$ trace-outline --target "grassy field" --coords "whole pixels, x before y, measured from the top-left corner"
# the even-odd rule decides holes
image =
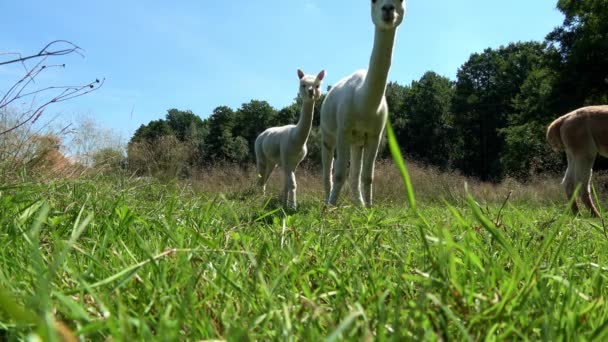
[[[322,207],[320,180],[316,173],[304,170],[299,175],[299,211],[284,212],[273,197],[261,198],[250,185],[252,174],[236,170],[207,170],[192,182],[168,182],[127,177],[85,177],[71,180],[21,181],[0,190],[0,340],[12,340],[37,335],[45,340],[78,338],[85,340],[371,340],[428,340],[605,339],[608,335],[608,252],[608,239],[601,221],[584,215],[575,217],[568,214],[555,178],[524,185],[511,181],[496,186],[471,182],[467,186],[473,197],[466,197],[463,177],[422,168],[410,168],[417,201],[417,211],[408,206],[402,180],[392,165],[378,166],[375,209],[351,208],[345,200],[336,208]],[[280,177],[277,172],[270,187],[276,193],[280,188]]]

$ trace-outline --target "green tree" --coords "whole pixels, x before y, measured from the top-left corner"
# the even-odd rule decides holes
[[[521,88],[520,92],[513,101],[514,112],[508,117],[508,126],[499,131],[505,139],[505,148],[501,156],[501,164],[506,174],[524,180],[539,173],[549,170],[561,169],[561,160],[560,156],[552,152],[546,141],[545,134],[547,125],[556,117],[555,109],[558,105],[559,98],[555,92],[555,83],[558,76],[556,72],[548,68],[539,68],[531,72]]]
[[[608,0],[558,0],[557,7],[565,16],[564,22],[547,36],[547,40],[559,51],[559,57],[552,69],[559,71],[559,77],[557,85],[557,91],[560,97],[560,112],[565,112],[586,104],[599,104],[608,103]]]
[[[556,7],[565,15],[564,23],[546,36],[549,47],[545,51],[541,68],[532,71],[523,84],[520,92],[513,100],[513,111],[509,114],[507,127],[500,130],[501,135],[505,140],[505,147],[499,160],[505,173],[523,179],[543,171],[563,169],[563,156],[551,152],[545,138],[545,131],[548,124],[557,117],[573,109],[586,105],[608,103],[608,32],[608,2],[601,0],[559,0]]]
[[[139,146],[152,146],[161,138],[171,136],[175,137],[176,141],[169,139],[163,139],[164,143],[174,145],[176,144],[181,146],[172,146],[171,148],[179,149],[181,156],[184,156],[184,164],[181,170],[187,173],[191,167],[201,165],[204,160],[204,141],[207,135],[207,126],[200,117],[189,111],[181,111],[177,109],[171,109],[167,111],[166,118],[152,121],[146,125],[142,125],[138,128],[129,142],[129,146],[135,143],[144,143]],[[143,149],[130,149],[127,151],[140,151]],[[135,159],[129,158],[133,163]]]
[[[190,111],[181,111],[177,109],[171,109],[167,111],[166,117],[166,121],[173,133],[180,141],[184,141],[197,139],[201,139],[204,135],[205,126],[202,119],[198,116]]]
[[[251,161],[255,160],[254,143],[258,135],[274,123],[277,112],[269,103],[265,101],[251,100],[250,102],[244,103],[236,113],[236,119],[232,131],[233,136],[237,137],[238,136],[244,138],[248,147],[248,160]]]
[[[163,136],[172,135],[172,130],[165,120],[160,119],[149,122],[147,125],[142,125],[135,131],[133,136],[130,141],[130,143],[143,141],[152,142]]]
[[[213,113],[207,120],[209,133],[205,144],[206,154],[205,154],[207,162],[232,162],[241,163],[247,160],[249,151],[247,141],[242,136],[233,136],[233,130],[235,130],[237,115],[232,109],[226,106],[221,106],[214,109]]]
[[[408,114],[404,107],[405,99],[408,89],[408,87],[400,85],[395,82],[388,82],[385,94],[387,102],[390,119],[397,139],[400,143],[402,148],[407,151],[408,147],[404,145],[407,141],[407,137],[408,133],[407,128]],[[384,158],[391,156],[389,150],[385,149],[381,155]]]
[[[450,127],[451,119],[450,107],[453,95],[453,82],[448,79],[433,72],[426,72],[419,81],[414,81],[404,94],[403,110],[406,114],[405,132],[406,136],[402,138],[402,147],[406,153],[417,160],[443,168],[448,168],[450,159],[450,146],[452,131]]]
[[[187,150],[189,155],[188,162],[189,166],[201,166],[204,162],[204,157],[206,152],[205,147],[205,141],[208,135],[208,129],[206,121],[204,121],[197,115],[190,111],[182,111],[175,109],[171,109],[167,111],[166,118],[167,123],[178,140],[186,145],[186,152]]]
[[[504,149],[504,137],[498,134],[500,130],[507,126],[509,114],[514,112],[513,101],[520,92],[521,87],[532,71],[542,66],[542,62],[545,51],[545,45],[537,42],[511,43],[496,50],[487,48],[482,54],[475,53],[469,59],[458,71],[454,97],[452,103],[452,110],[454,121],[454,125],[457,135],[454,141],[458,146],[458,150],[455,154],[455,166],[460,169],[466,174],[475,176],[485,180],[497,180],[504,176],[504,171],[500,163],[500,156]]]

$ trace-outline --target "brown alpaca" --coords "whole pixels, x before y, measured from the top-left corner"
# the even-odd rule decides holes
[[[569,200],[572,197],[577,186],[581,184],[581,191],[580,195],[583,202],[596,217],[601,216],[593,203],[590,191],[590,182],[593,164],[598,153],[603,156],[608,156],[608,105],[582,107],[556,119],[547,128],[547,140],[555,151],[566,151],[568,166],[562,182]],[[579,209],[575,199],[572,205],[572,211],[576,214]]]

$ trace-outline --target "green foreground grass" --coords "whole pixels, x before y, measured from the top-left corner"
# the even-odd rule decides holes
[[[608,329],[607,281],[608,273],[608,242],[600,220],[565,213],[566,205],[503,201],[481,203],[464,199],[452,206],[448,203],[419,203],[417,212],[404,205],[380,205],[371,210],[348,207],[324,208],[317,196],[302,194],[298,212],[286,213],[273,202],[245,192],[230,196],[198,192],[189,186],[143,179],[107,178],[24,184],[0,189],[0,340],[13,340],[36,334],[47,340],[71,334],[85,340],[203,340],[207,339],[250,340],[421,339],[496,340],[507,339],[606,339]]]

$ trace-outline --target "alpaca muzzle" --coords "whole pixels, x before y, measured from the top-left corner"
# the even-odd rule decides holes
[[[382,20],[388,23],[388,22],[392,22],[394,21],[396,16],[395,11],[395,7],[392,5],[387,5],[382,7]]]

